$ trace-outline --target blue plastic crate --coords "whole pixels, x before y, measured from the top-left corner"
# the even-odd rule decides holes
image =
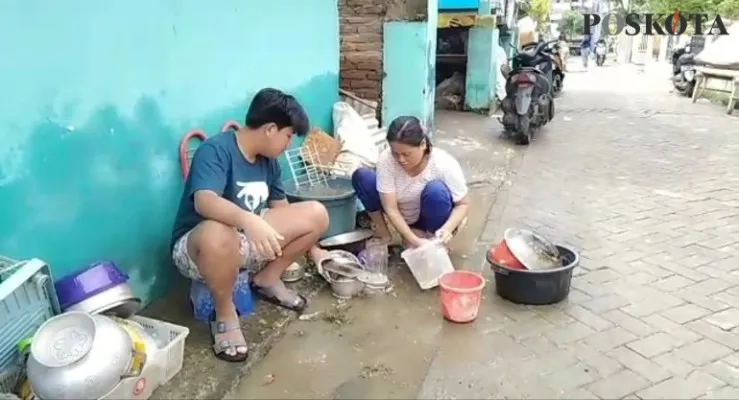
[[[0,372],[16,366],[17,356],[17,345],[22,339],[33,336],[42,323],[54,315],[59,313],[59,306],[50,269],[46,263],[38,259],[33,259],[21,262],[16,262],[0,257]]]
[[[195,318],[200,321],[205,322],[211,321],[211,317],[215,311],[215,301],[211,292],[205,283],[194,280],[191,281],[190,298],[194,313]],[[243,318],[253,314],[256,305],[254,297],[249,285],[250,281],[249,272],[245,270],[239,273],[233,292],[233,301],[239,316]]]

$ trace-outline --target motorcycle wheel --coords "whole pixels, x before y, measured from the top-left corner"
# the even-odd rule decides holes
[[[682,92],[683,95],[687,97],[692,97],[693,93],[693,92],[695,89],[695,81],[694,81],[690,83],[686,86],[686,87]]]
[[[550,99],[549,108],[549,121],[553,120],[555,116],[555,103],[553,99]]]
[[[558,74],[554,76],[554,81],[552,84],[552,88],[554,89],[554,93],[555,95],[560,94],[558,93],[562,91],[562,75]]]
[[[530,119],[528,115],[518,115],[516,122],[516,130],[518,134],[516,137],[516,143],[520,145],[529,145],[532,138],[532,130],[531,123]]]

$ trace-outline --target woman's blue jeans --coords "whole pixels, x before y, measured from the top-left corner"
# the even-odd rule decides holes
[[[412,228],[428,232],[435,232],[443,226],[449,218],[454,207],[451,191],[445,183],[437,179],[428,182],[421,193],[421,200],[420,215],[418,221],[408,225]],[[358,198],[362,203],[368,212],[372,212],[383,211],[379,193],[377,189],[377,176],[374,170],[367,168],[359,168],[352,174],[352,184]]]

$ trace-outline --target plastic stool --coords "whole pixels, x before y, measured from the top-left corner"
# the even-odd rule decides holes
[[[215,302],[212,293],[205,283],[193,280],[191,281],[190,298],[193,308],[195,318],[200,321],[206,322],[210,322],[215,310]],[[233,301],[236,307],[236,310],[240,317],[245,317],[253,314],[255,307],[255,302],[249,284],[249,272],[245,270],[239,273],[233,293]]]

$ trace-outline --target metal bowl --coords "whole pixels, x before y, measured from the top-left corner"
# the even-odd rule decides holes
[[[281,278],[283,282],[294,282],[298,281],[304,277],[305,273],[305,267],[301,264],[297,262],[294,262],[284,271]]]
[[[100,261],[91,264],[80,270],[66,276],[58,280],[55,285],[62,311],[66,311],[75,305],[87,299],[128,281],[129,277],[126,273],[121,270],[115,262],[109,261]]]
[[[349,299],[358,295],[363,291],[365,287],[364,283],[356,279],[345,278],[340,276],[338,279],[330,281],[330,284],[333,296],[342,299]]]
[[[38,329],[32,341],[31,352],[27,364],[27,375],[35,394],[41,399],[99,399],[116,387],[122,378],[131,375],[130,370],[135,352],[133,342],[128,333],[109,318],[101,315],[92,315],[80,312],[70,312],[50,318]]]
[[[101,314],[110,315],[123,318],[127,318],[137,313],[141,307],[141,300],[135,296],[128,283],[122,283],[96,294],[67,308],[68,311],[78,311],[93,314]]]
[[[358,258],[353,254],[347,251],[341,250],[330,250],[327,257],[319,261],[318,265],[316,267],[318,273],[326,279],[330,283],[333,279],[332,275],[325,271],[324,266],[328,263],[337,261],[342,262],[350,263],[359,265],[359,268],[362,268]]]
[[[358,229],[353,231],[329,237],[324,239],[319,242],[319,246],[328,250],[344,250],[353,253],[357,253],[364,249],[367,241],[374,235],[373,230]]]
[[[339,250],[333,250],[329,252],[329,256],[320,261],[317,267],[319,274],[325,278],[329,282],[333,296],[343,299],[348,299],[358,295],[364,290],[366,284],[359,280],[338,275],[324,270],[324,265],[331,262],[339,262],[352,263],[356,268],[364,269],[357,257],[347,251]]]
[[[504,234],[505,242],[510,251],[519,262],[529,270],[543,270],[561,267],[562,263],[559,251],[553,243],[539,235],[531,231],[523,229],[507,229]]]

